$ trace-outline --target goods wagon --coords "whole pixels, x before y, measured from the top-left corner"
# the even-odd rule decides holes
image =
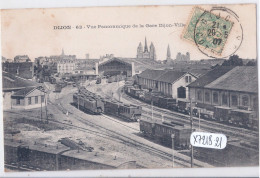
[[[172,145],[172,140],[171,135],[173,134],[175,135],[174,139],[174,143],[175,149],[186,149],[189,147],[190,141],[191,129],[187,127],[173,124],[174,123],[163,122],[158,120],[156,122],[151,120],[142,118],[139,123],[140,129],[141,132],[146,136],[154,139],[160,142],[165,145],[170,146]]]

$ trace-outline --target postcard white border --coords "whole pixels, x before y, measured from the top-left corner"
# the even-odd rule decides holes
[[[225,168],[188,168],[168,169],[126,170],[114,170],[68,171],[39,172],[28,172],[6,173],[4,171],[4,160],[0,159],[0,177],[130,177],[128,176],[135,177],[229,177],[233,176],[238,177],[259,177],[259,167],[247,167]],[[257,27],[259,30],[259,2],[256,0],[210,0],[212,1],[204,0],[184,0],[180,1],[174,0],[124,0],[126,1],[118,0],[47,0],[0,0],[0,9],[10,9],[33,8],[50,8],[73,7],[80,7],[103,6],[128,6],[151,5],[183,5],[206,4],[224,4],[247,3],[253,3],[257,4]],[[4,157],[3,147],[3,114],[4,113],[0,112],[0,158]],[[257,33],[257,49],[259,52],[259,36]],[[0,96],[0,103],[4,102]],[[2,75],[0,75],[0,81],[2,81]],[[0,82],[0,89],[2,86],[2,82]],[[2,89],[0,90],[0,93],[2,97]],[[0,62],[0,70],[2,68]],[[258,63],[258,70],[259,68],[259,61]],[[0,50],[1,48],[1,42],[0,44]],[[1,49],[0,51],[0,57],[1,55]],[[258,73],[258,79],[260,76]],[[1,23],[1,17],[0,20]]]

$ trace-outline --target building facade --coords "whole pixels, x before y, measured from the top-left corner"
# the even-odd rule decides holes
[[[27,87],[29,88],[25,88],[13,93],[11,96],[11,109],[28,109],[44,107],[46,104],[47,106],[47,98],[44,91],[42,87]]]
[[[184,72],[169,70],[152,70],[148,69],[141,73],[141,74],[137,75],[137,82],[142,88],[146,88],[158,91],[162,93],[163,95],[171,97],[176,99],[179,98],[188,98],[189,94],[189,91],[187,87],[189,84],[197,79],[197,77],[188,72]]]
[[[68,73],[73,74],[76,67],[76,61],[71,59],[60,59],[57,63],[57,73],[61,74],[65,74]]]
[[[209,72],[203,76],[198,80],[194,82],[189,85],[190,97],[193,100],[197,103],[199,107],[206,108],[210,110],[214,110],[214,106],[223,106],[232,108],[236,108],[240,107],[247,108],[250,110],[258,110],[258,88],[257,71],[257,67],[253,66],[225,67],[221,66]],[[215,75],[217,77],[210,77]]]
[[[20,77],[4,71],[2,72],[3,88],[2,87],[3,95],[3,102],[4,100],[3,110],[18,109],[26,109],[39,107],[40,101],[43,101],[39,98],[41,97],[45,94],[42,85],[38,83]],[[38,96],[38,100],[37,101],[36,96]],[[28,98],[31,97],[31,99]]]
[[[141,43],[140,41],[138,48],[137,49],[137,59],[147,59],[156,60],[156,53],[155,48],[152,42],[151,41],[150,47],[150,51],[148,50],[147,41],[145,37],[145,44],[144,49]]]

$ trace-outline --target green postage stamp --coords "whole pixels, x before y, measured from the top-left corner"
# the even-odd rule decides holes
[[[190,20],[183,34],[183,38],[188,40],[196,44],[198,48],[202,51],[206,51],[214,54],[215,55],[221,55],[222,52],[227,41],[229,35],[231,31],[233,24],[234,23],[229,20],[224,18],[207,11],[205,11],[199,7],[195,7],[192,12]]]

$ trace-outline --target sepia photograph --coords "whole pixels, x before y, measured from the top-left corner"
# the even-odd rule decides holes
[[[89,7],[1,9],[1,54],[3,133],[4,170],[6,173],[19,172],[96,170],[121,170],[199,168],[259,167],[259,113],[257,51],[257,4],[207,4],[203,5],[185,5]]]

